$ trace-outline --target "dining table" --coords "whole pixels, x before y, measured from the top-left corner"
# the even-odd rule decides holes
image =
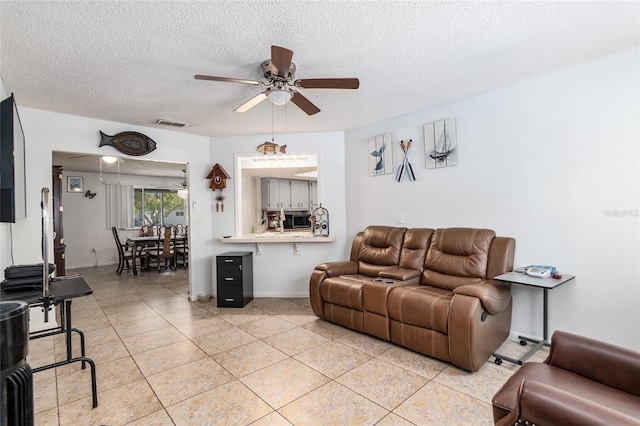
[[[162,244],[164,241],[164,237],[150,236],[139,236],[137,237],[127,237],[126,242],[127,246],[131,247],[132,251],[133,274],[137,276],[137,266],[136,261],[138,254],[138,248],[141,247],[143,248],[148,246]],[[172,235],[171,239],[174,245],[180,241],[184,241],[186,235],[182,234],[177,234],[173,236]]]

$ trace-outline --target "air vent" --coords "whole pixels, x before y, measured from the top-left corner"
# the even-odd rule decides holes
[[[175,122],[168,120],[162,119],[158,119],[156,122],[156,124],[164,125],[168,126],[177,127],[184,127],[188,124],[184,123]]]

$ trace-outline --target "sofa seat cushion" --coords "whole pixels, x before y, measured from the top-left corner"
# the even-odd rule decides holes
[[[451,291],[429,286],[417,285],[408,285],[410,286],[395,287],[391,290],[388,296],[388,312],[390,318],[399,322],[424,328],[437,331],[444,334],[448,334],[448,322],[450,305],[453,294]]]
[[[510,412],[516,407],[518,390],[523,379],[536,381],[564,391],[630,416],[636,418],[640,416],[640,397],[613,388],[554,366],[541,363],[525,363],[503,386],[496,394],[493,399],[494,419],[498,419]],[[601,367],[606,369],[606,364]]]
[[[333,304],[361,311],[363,310],[362,286],[364,282],[371,282],[374,278],[362,275],[345,275],[345,276],[326,278],[320,287],[320,294],[323,301]]]

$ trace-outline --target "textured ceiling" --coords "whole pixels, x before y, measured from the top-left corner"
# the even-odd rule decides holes
[[[208,136],[346,130],[495,87],[539,73],[638,45],[640,2],[479,2],[313,1],[207,1],[133,1],[118,2],[4,1],[0,1],[1,73],[6,92],[14,92],[20,106],[152,127],[157,118],[189,123],[187,127],[171,130]],[[300,90],[323,111],[310,117],[294,106],[274,107],[266,100],[246,113],[233,113],[233,109],[262,90],[257,86],[194,80],[195,73],[260,80],[259,63],[269,58],[271,44],[293,49],[298,78],[333,77],[359,77],[360,90]]]

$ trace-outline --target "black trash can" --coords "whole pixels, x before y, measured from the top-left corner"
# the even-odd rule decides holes
[[[28,327],[28,317],[29,309],[27,303],[20,301],[1,301],[0,307],[0,426],[32,426],[34,422],[33,395],[33,384],[32,371],[27,362],[29,334]]]

